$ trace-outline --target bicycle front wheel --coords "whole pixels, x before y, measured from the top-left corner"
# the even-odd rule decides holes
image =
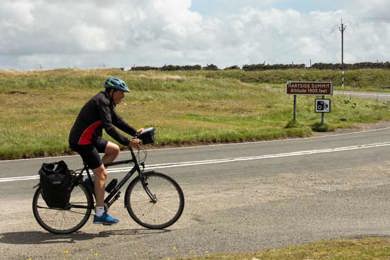
[[[86,223],[90,216],[93,205],[93,201],[92,196],[83,185],[79,184],[74,187],[71,193],[69,205],[66,209],[54,208],[48,207],[41,193],[41,187],[38,187],[34,195],[32,206],[34,216],[41,227],[50,232],[56,234],[67,234],[72,233],[78,230]]]
[[[136,178],[130,183],[126,191],[125,198],[125,205],[131,217],[140,225],[150,229],[162,229],[170,226],[176,222],[180,217],[184,208],[184,195],[182,190],[175,180],[170,177],[158,172],[147,172]]]

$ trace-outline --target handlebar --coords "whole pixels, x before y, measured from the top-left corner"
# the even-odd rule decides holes
[[[155,143],[155,128],[151,127],[148,128],[144,129],[141,133],[137,133],[135,137],[141,141],[138,145],[137,149],[138,155],[138,159],[131,144],[129,144],[129,150],[131,154],[131,159],[119,161],[117,161],[105,164],[105,168],[106,167],[134,162],[136,165],[140,165],[143,166],[147,156],[147,153],[145,149],[145,157],[142,161],[140,158],[140,152],[142,145],[151,144]]]

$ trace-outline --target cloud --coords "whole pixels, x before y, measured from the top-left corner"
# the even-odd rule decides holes
[[[386,0],[373,0],[369,1],[361,0],[357,0],[355,1],[351,1],[351,3],[350,7],[353,11],[353,12],[362,17],[368,20],[381,20],[385,21],[390,22],[390,1]]]
[[[272,8],[272,4],[282,0],[270,0],[259,5],[259,1],[247,0],[242,2],[214,0],[213,4],[220,3],[220,9],[231,10],[217,16],[204,15],[191,9],[192,4],[191,0],[119,0],[115,1],[91,0],[76,1],[42,0],[3,0],[0,10],[0,67],[37,68],[40,64],[44,67],[88,67],[145,65],[160,66],[166,64],[199,64],[204,65],[212,63],[223,66],[259,63],[286,63],[333,62],[340,62],[340,36],[338,25],[342,16],[348,27],[345,36],[345,62],[354,62],[370,60],[389,60],[390,25],[387,11],[390,7],[390,3],[384,0],[362,1],[343,1],[345,8],[340,10],[303,12],[297,10]]]

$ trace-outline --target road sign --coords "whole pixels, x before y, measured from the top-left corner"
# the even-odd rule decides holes
[[[331,82],[315,82],[295,81],[291,81],[287,83],[287,94],[298,95],[333,95],[333,86]]]
[[[318,113],[329,113],[331,109],[331,100],[329,99],[315,99],[315,112]]]

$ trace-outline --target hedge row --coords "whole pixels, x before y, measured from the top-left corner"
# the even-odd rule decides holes
[[[216,65],[212,64],[202,67],[201,65],[187,65],[183,66],[175,65],[165,65],[161,67],[141,66],[135,66],[130,69],[132,70],[143,70],[141,71],[150,70],[157,70],[166,71],[185,70],[217,70],[219,69]]]
[[[271,70],[290,69],[300,69],[305,68],[335,70],[339,70],[343,68],[348,70],[357,69],[365,69],[369,68],[376,69],[374,68],[390,69],[390,62],[360,62],[362,63],[346,64],[343,65],[338,63],[335,64],[331,63],[315,63],[310,67],[306,67],[305,64],[254,64],[246,65],[242,66],[242,70],[247,71]],[[182,66],[178,65],[165,65],[161,67],[141,66],[137,66],[131,67],[131,70],[143,70],[141,71],[150,70],[172,71],[183,70],[220,70],[215,64],[211,64],[203,67],[200,65],[186,65]],[[241,69],[238,65],[235,65],[224,68],[224,70]]]
[[[378,63],[380,62],[375,63],[371,62],[360,62],[362,63],[346,64],[342,65],[342,64],[322,63],[317,63],[312,65],[311,68],[320,69],[331,69],[338,70],[343,68],[344,65],[344,69],[365,69],[369,68],[376,69],[380,68],[383,69],[389,69],[390,67],[390,62],[384,62]]]
[[[246,71],[263,70],[267,70],[284,69],[298,69],[305,68],[305,64],[275,64],[271,65],[265,64],[253,64],[251,65],[244,65],[242,69]]]

